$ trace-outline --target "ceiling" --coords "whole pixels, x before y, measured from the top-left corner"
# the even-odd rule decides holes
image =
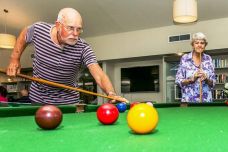
[[[66,7],[72,7],[78,10],[81,14],[83,18],[84,24],[84,32],[82,37],[90,37],[131,31],[144,29],[165,26],[174,25],[172,18],[172,4],[173,0],[0,0],[0,33],[5,33],[5,23],[7,23],[7,33],[18,35],[18,34],[23,27],[31,24],[38,21],[43,21],[51,23],[54,23],[57,17],[57,15],[60,9]],[[223,18],[228,17],[228,0],[198,0],[198,21],[201,21],[219,18]],[[2,9],[8,9],[10,12],[6,15]],[[5,22],[5,18],[7,18],[7,22]]]

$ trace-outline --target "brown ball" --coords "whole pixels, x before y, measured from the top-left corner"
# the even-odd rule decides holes
[[[47,105],[40,107],[36,112],[35,117],[35,121],[38,126],[43,129],[48,130],[54,129],[58,127],[62,121],[62,113],[60,109],[55,106],[51,105]]]

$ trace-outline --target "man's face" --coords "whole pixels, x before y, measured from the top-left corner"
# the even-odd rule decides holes
[[[61,43],[71,45],[75,45],[77,42],[78,38],[83,31],[81,22],[74,21],[76,22],[70,22],[66,23],[68,22],[62,23],[63,22],[58,22],[59,26],[58,30],[59,36],[61,40]]]

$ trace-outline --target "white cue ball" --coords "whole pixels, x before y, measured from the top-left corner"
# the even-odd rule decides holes
[[[147,102],[145,103],[153,107],[153,103],[151,102]]]

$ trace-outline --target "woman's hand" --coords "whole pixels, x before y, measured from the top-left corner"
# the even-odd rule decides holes
[[[208,77],[206,73],[207,72],[205,72],[201,69],[199,70],[195,73],[193,78],[195,82],[197,78],[198,79],[199,77],[200,81],[204,81],[208,79]]]

